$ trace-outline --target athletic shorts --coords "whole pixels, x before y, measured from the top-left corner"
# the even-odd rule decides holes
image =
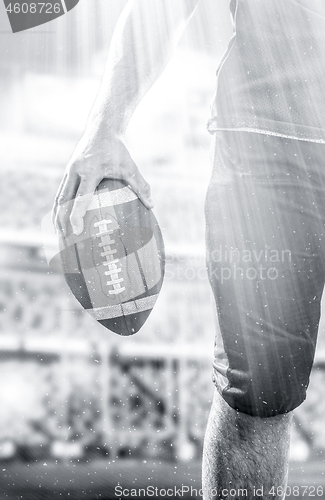
[[[217,308],[218,327],[216,336],[213,380],[222,397],[232,408],[253,416],[270,417],[291,411],[304,401],[314,357],[320,314],[320,306],[325,277],[325,145],[249,132],[217,132],[215,136],[213,171],[206,198],[207,250],[207,269]]]

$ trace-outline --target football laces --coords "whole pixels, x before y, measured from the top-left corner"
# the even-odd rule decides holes
[[[121,268],[119,259],[115,258],[114,256],[117,252],[117,248],[114,248],[115,240],[111,239],[110,235],[113,233],[113,230],[107,227],[113,222],[110,220],[104,219],[95,223],[94,227],[99,229],[99,231],[96,235],[96,237],[102,239],[98,246],[104,250],[100,253],[101,257],[105,257],[106,260],[103,261],[103,265],[109,268],[103,273],[110,278],[106,282],[109,287],[113,287],[108,290],[109,295],[116,295],[121,293],[126,289],[122,285],[124,278],[119,276],[122,272],[122,268]]]

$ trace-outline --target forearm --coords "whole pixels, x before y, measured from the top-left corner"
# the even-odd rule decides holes
[[[119,19],[112,39],[104,76],[100,89],[89,118],[89,122],[93,131],[104,136],[110,133],[123,135],[133,113],[139,102],[163,71],[173,52],[185,27],[195,10],[198,0],[130,0]]]

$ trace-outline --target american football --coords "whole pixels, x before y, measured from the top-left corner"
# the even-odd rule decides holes
[[[108,179],[104,179],[97,188],[88,207],[84,220],[84,231],[78,236],[69,233],[65,236],[59,234],[60,257],[65,279],[75,297],[90,315],[108,329],[120,335],[127,336],[138,332],[148,317],[156,301],[163,282],[165,264],[164,245],[160,229],[154,214],[144,206],[137,196],[123,181]]]

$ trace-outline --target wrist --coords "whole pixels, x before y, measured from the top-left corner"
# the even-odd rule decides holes
[[[126,106],[125,101],[127,99],[123,99],[123,104],[118,105],[119,100],[116,97],[115,101],[112,96],[104,102],[100,100],[96,103],[91,111],[86,128],[91,130],[97,135],[103,138],[108,137],[110,138],[115,137],[124,137],[130,120],[134,111],[131,106]]]

